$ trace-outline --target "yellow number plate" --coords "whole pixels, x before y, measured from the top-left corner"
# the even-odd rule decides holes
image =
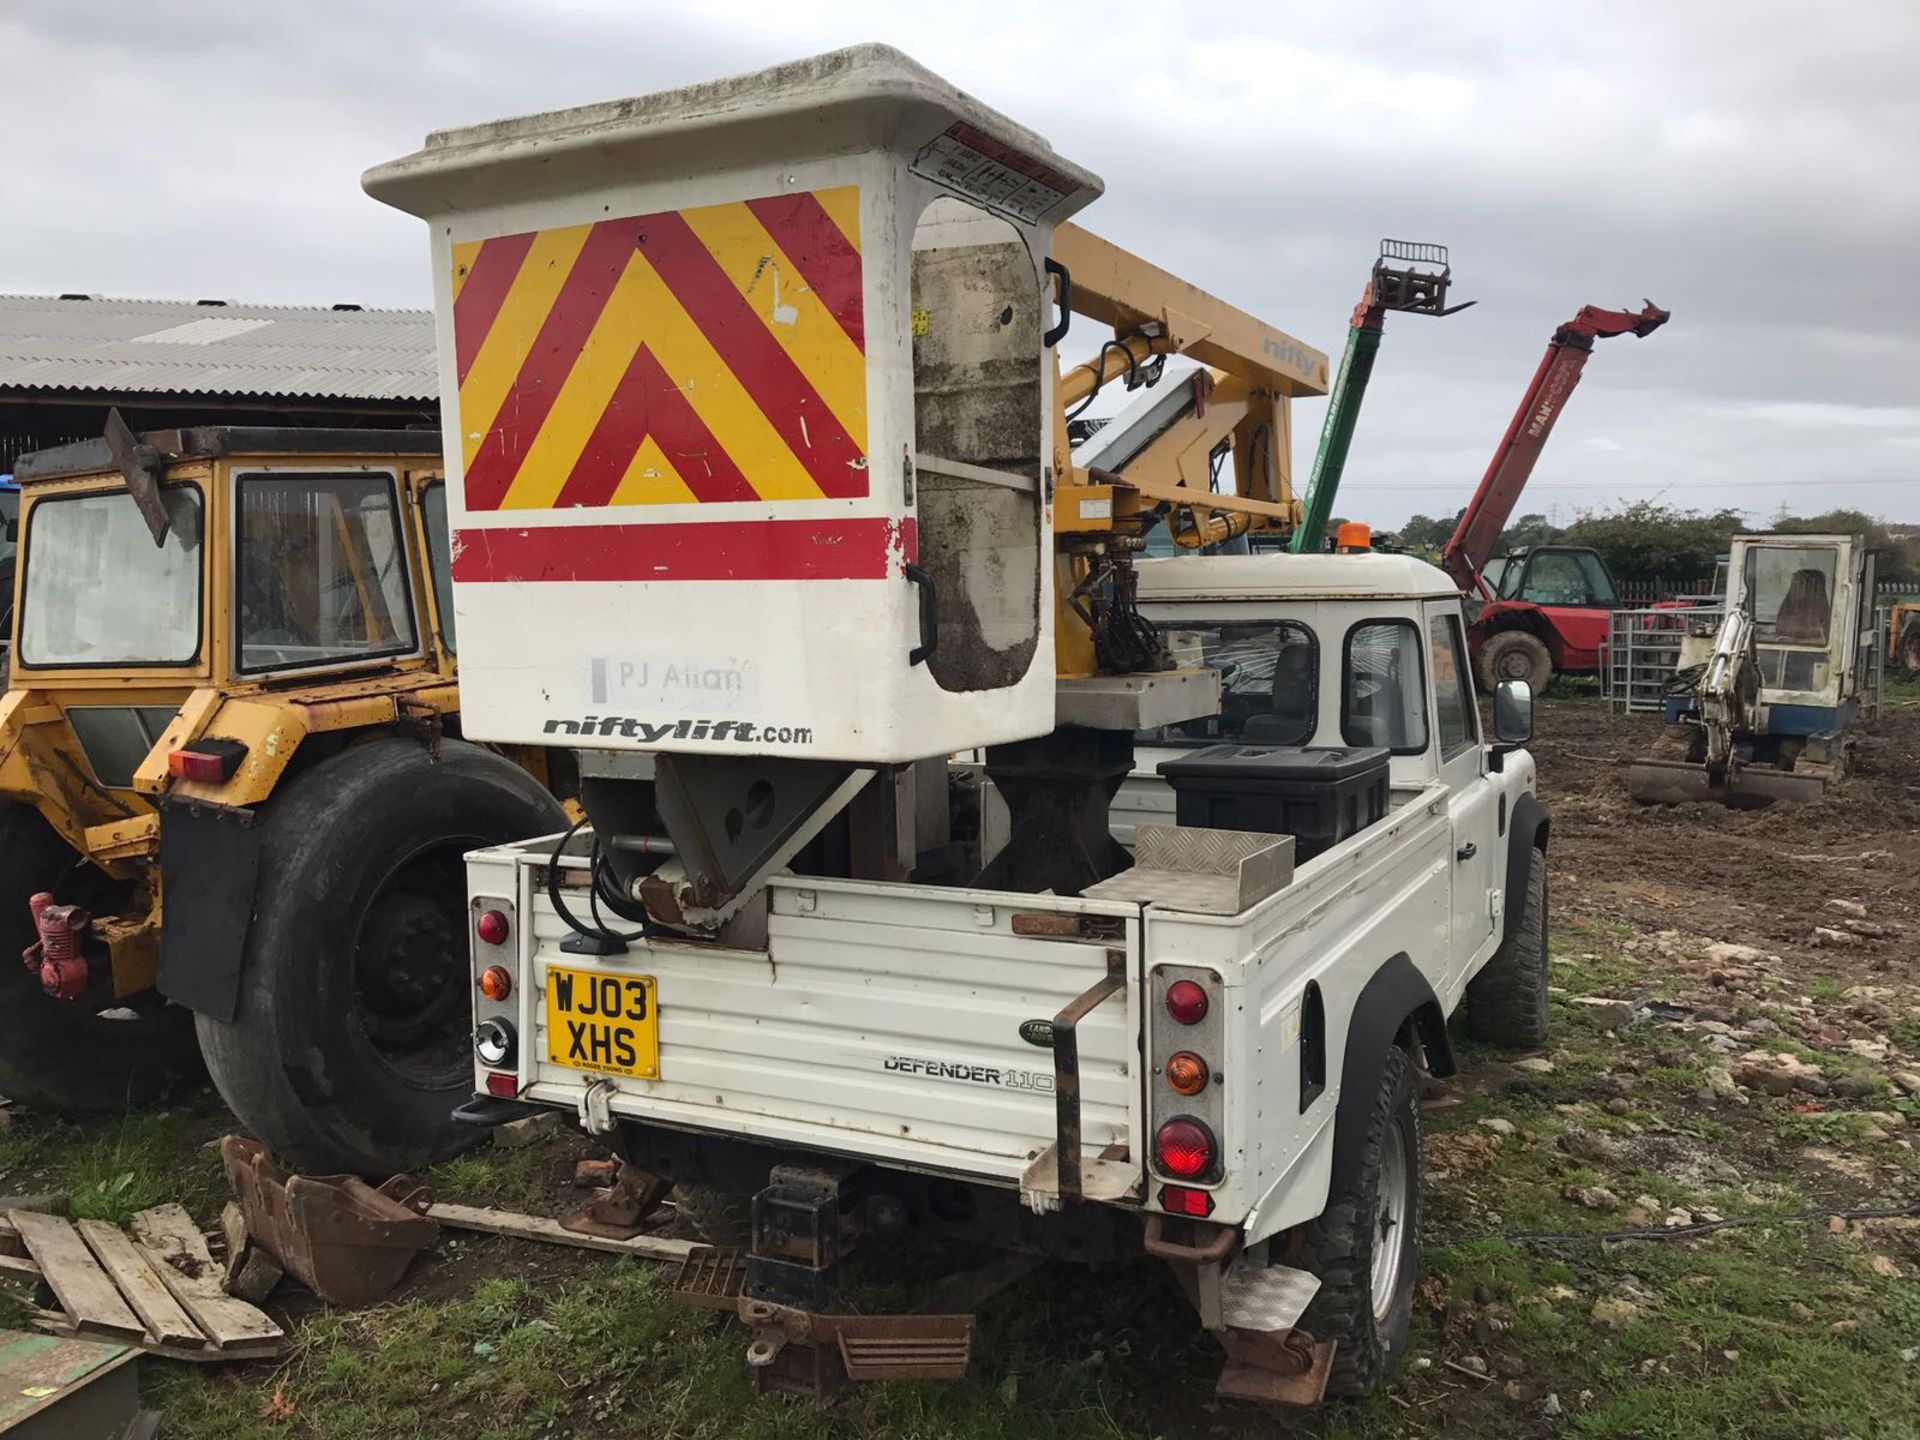
[[[647,1079],[658,1079],[658,1027],[655,977],[627,976],[551,967],[547,970],[545,1005],[549,1062],[575,1069]]]

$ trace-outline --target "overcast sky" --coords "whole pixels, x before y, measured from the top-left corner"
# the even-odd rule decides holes
[[[363,196],[360,172],[416,148],[427,129],[671,87],[864,40],[888,41],[1045,136],[1108,186],[1082,222],[1337,357],[1353,303],[1382,235],[1449,244],[1464,315],[1391,318],[1339,509],[1382,525],[1464,504],[1554,327],[1585,303],[1635,307],[1650,296],[1675,317],[1654,337],[1602,342],[1521,506],[1564,518],[1626,498],[1769,515],[1855,505],[1896,521],[1920,521],[1920,6],[1909,0],[1576,3],[1173,5],[770,4],[347,0],[0,0],[1,290],[398,306],[430,303],[425,227]],[[1324,403],[1296,407],[1296,473],[1309,468]]]

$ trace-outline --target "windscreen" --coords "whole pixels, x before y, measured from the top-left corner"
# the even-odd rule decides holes
[[[170,523],[163,543],[157,547],[137,504],[124,490],[39,499],[28,512],[20,660],[31,667],[186,664],[199,652],[202,556],[200,491],[191,487],[169,487],[161,495]]]
[[[1745,600],[1754,620],[1759,641],[1824,647],[1828,644],[1838,556],[1832,547],[1764,546],[1748,548],[1744,560]]]

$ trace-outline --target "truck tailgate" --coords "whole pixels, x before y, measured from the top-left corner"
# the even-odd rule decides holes
[[[773,880],[767,951],[638,940],[625,955],[601,957],[562,953],[566,930],[522,864],[520,904],[533,918],[523,1030],[531,1038],[521,1072],[537,1099],[565,1101],[601,1077],[614,1084],[613,1114],[824,1149],[840,1148],[918,1166],[1015,1181],[1057,1135],[1053,1058],[1043,1031],[1024,1022],[1049,1019],[1108,974],[1110,952],[1117,952],[1130,983],[1078,1026],[1084,1154],[1118,1143],[1140,1156],[1141,1094],[1137,1065],[1140,921],[1138,907],[1117,903],[800,877]],[[616,1047],[585,1045],[570,1009],[557,1016],[549,992],[561,981],[571,1003],[584,981],[652,977],[658,1048],[657,1078],[615,1073]],[[1023,931],[1060,927],[1097,930],[1103,938],[1014,934],[1016,915]]]

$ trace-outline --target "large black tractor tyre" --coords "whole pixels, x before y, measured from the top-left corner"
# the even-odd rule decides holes
[[[155,1100],[180,1083],[200,1076],[201,1068],[190,1012],[165,1004],[153,991],[118,1003],[110,998],[58,1000],[47,995],[22,960],[22,952],[37,939],[27,903],[34,892],[50,891],[60,903],[92,906],[111,902],[112,882],[81,859],[36,810],[15,802],[0,802],[0,1094],[49,1113],[112,1111]]]
[[[1548,945],[1549,924],[1547,864],[1544,850],[1531,849],[1523,907],[1515,929],[1466,988],[1465,1005],[1468,1032],[1477,1040],[1512,1049],[1536,1049],[1547,1041],[1549,1026],[1548,1001],[1549,978]]]
[[[1374,1103],[1366,1113],[1362,1157],[1343,1193],[1330,1196],[1327,1208],[1305,1227],[1299,1265],[1321,1279],[1321,1285],[1300,1323],[1316,1340],[1336,1342],[1328,1394],[1356,1398],[1376,1392],[1394,1370],[1407,1344],[1418,1264],[1422,1159],[1417,1075],[1408,1053],[1394,1045],[1387,1050]]]
[[[1478,665],[1478,678],[1484,693],[1492,694],[1500,682],[1506,680],[1525,680],[1536,696],[1544,694],[1554,675],[1553,659],[1547,645],[1535,635],[1525,630],[1503,630],[1486,637],[1480,649]]]
[[[444,740],[438,760],[415,740],[392,738],[354,745],[298,776],[264,809],[257,893],[233,1021],[196,1016],[202,1050],[218,1090],[240,1120],[286,1162],[309,1173],[352,1172],[376,1179],[445,1158],[478,1137],[474,1128],[455,1124],[449,1112],[472,1096],[470,955],[463,855],[470,850],[565,829],[561,805],[525,771],[498,755],[460,741]]]
[[[1920,680],[1920,620],[1909,620],[1904,625],[1898,640],[1895,659],[1901,676],[1908,680]]]

